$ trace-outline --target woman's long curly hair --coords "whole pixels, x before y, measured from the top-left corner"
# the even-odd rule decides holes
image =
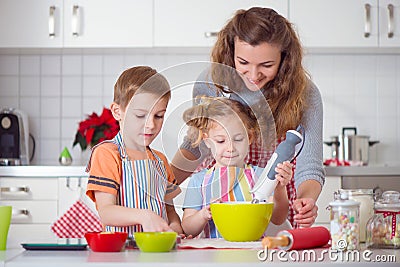
[[[302,66],[303,53],[301,44],[297,35],[290,22],[285,18],[272,9],[268,8],[254,7],[247,10],[238,10],[233,17],[218,34],[218,38],[212,50],[211,57],[211,61],[229,66],[235,68],[234,58],[235,42],[235,37],[253,46],[266,42],[270,44],[277,45],[281,48],[281,63],[276,77],[265,85],[262,91],[271,109],[276,124],[277,137],[283,136],[287,130],[294,129],[299,125],[306,106],[306,91],[308,79],[308,74]],[[227,90],[220,86],[219,77],[221,77],[220,68],[212,68],[212,78],[219,91]]]

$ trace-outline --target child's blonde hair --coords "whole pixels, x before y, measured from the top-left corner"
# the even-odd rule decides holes
[[[120,105],[122,109],[126,108],[134,94],[139,93],[149,93],[154,94],[161,97],[171,97],[170,86],[168,82],[164,76],[160,74],[154,69],[150,67],[146,66],[137,66],[126,70],[120,75],[114,87],[114,100],[113,100],[116,104]]]
[[[183,118],[186,124],[190,127],[188,131],[188,137],[191,141],[193,147],[199,146],[203,138],[203,134],[208,132],[212,127],[214,123],[218,122],[218,118],[224,117],[235,114],[237,115],[244,125],[248,133],[248,136],[254,141],[259,136],[259,127],[257,119],[251,109],[237,101],[221,97],[198,96],[195,100],[197,104],[183,112]]]

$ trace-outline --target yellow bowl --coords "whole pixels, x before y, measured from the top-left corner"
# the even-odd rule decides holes
[[[134,232],[135,241],[137,245],[142,252],[168,252],[174,247],[177,237],[177,232]]]
[[[261,203],[253,204],[249,202],[228,202],[224,203],[212,203],[210,206],[213,220],[218,230],[224,239],[228,241],[256,241],[260,239],[268,226],[272,215],[274,205],[272,202],[266,203],[265,202]]]

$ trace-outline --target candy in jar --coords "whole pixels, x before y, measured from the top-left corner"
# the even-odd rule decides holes
[[[352,250],[359,249],[359,215],[360,203],[353,200],[349,200],[347,195],[343,194],[335,194],[335,201],[330,202],[330,223],[332,242],[332,249],[341,250]]]
[[[367,247],[372,248],[400,248],[400,193],[396,191],[385,191],[382,195],[381,199],[375,203],[374,212],[374,216],[368,221],[367,226],[367,238],[366,243]]]
[[[340,189],[339,192],[341,194],[348,195],[348,199],[360,202],[360,211],[359,215],[360,221],[359,220],[360,232],[360,242],[366,242],[366,226],[368,221],[374,214],[374,196],[373,189]]]

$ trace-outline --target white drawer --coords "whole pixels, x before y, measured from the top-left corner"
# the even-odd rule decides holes
[[[7,244],[7,248],[21,248],[21,243],[40,243],[38,242],[50,243],[57,240],[56,236],[51,230],[51,224],[33,224],[29,225],[19,224],[11,224],[8,235]]]
[[[54,178],[0,178],[0,200],[18,199],[23,200],[56,200],[58,197],[58,179]]]
[[[12,220],[11,224],[18,224],[53,223],[57,218],[57,209],[58,205],[57,201],[16,201],[0,201],[0,205],[5,205],[12,206],[13,211]]]

